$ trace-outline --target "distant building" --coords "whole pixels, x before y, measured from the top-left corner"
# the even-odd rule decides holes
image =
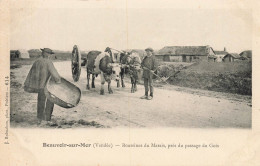
[[[241,56],[239,54],[235,53],[230,53],[226,54],[223,58],[223,62],[232,62],[241,60]]]
[[[215,62],[217,58],[213,49],[209,46],[166,46],[155,53],[155,56],[159,59],[163,61],[167,61],[184,62],[206,61],[211,61]]]
[[[228,54],[228,51],[227,53],[225,46],[223,51],[214,51],[217,57],[216,62],[223,62],[223,60],[224,56]]]
[[[242,58],[243,59],[252,59],[252,50],[247,50],[245,51],[244,51],[239,54]]]
[[[10,50],[10,58],[13,59],[18,58],[19,57],[18,52],[17,50]]]
[[[25,58],[30,58],[28,51],[26,50],[18,49],[20,50],[10,50],[10,58],[13,59],[18,58],[22,58],[27,59]]]
[[[30,57],[31,58],[37,58],[41,56],[42,52],[40,49],[30,49],[32,50],[28,50]]]

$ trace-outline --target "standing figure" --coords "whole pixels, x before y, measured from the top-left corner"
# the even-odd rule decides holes
[[[141,64],[141,65],[143,69],[144,86],[145,88],[145,95],[141,97],[141,99],[145,99],[152,100],[152,99],[154,95],[153,82],[153,78],[154,74],[153,74],[156,70],[158,65],[157,61],[154,56],[153,53],[154,52],[152,48],[148,48],[146,49],[145,50],[147,55],[144,58]],[[149,89],[150,90],[150,94],[148,97]]]
[[[61,78],[58,73],[50,59],[50,56],[55,53],[50,49],[48,48],[41,49],[42,51],[42,56],[37,60],[33,63],[32,67],[29,72],[24,84],[24,90],[31,93],[38,93],[37,110],[38,125],[39,124],[51,124],[51,118],[54,106],[54,103],[47,99],[44,93],[44,89],[49,78],[54,79],[56,83],[60,83],[61,82]]]

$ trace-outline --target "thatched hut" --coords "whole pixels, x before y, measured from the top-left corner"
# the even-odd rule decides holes
[[[10,50],[10,57],[11,59],[20,58],[24,58],[25,59],[30,58],[29,55],[28,51],[26,50],[20,49],[18,50]]]
[[[228,54],[228,51],[227,53],[225,46],[223,51],[215,51],[217,50],[214,51],[217,57],[216,62],[223,62],[223,60],[224,56]]]
[[[12,59],[19,58],[18,51],[16,50],[10,50],[10,58]]]
[[[241,60],[241,56],[239,54],[235,53],[230,53],[226,54],[223,58],[223,62],[232,62]]]
[[[29,52],[30,58],[37,58],[41,56],[42,52],[40,49],[31,49],[27,52]]]
[[[228,54],[228,52],[224,51],[215,51],[216,57],[217,55],[217,60],[215,61],[219,62],[223,62],[223,60],[224,56]]]
[[[165,61],[185,62],[204,61],[215,61],[217,57],[216,56],[214,50],[209,46],[166,46],[158,51],[155,55],[158,59]]]
[[[239,54],[242,58],[243,59],[248,59],[246,60],[251,59],[252,59],[252,50],[248,50],[244,51]]]

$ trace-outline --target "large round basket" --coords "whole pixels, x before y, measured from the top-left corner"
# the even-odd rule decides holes
[[[70,108],[74,107],[79,103],[81,96],[81,90],[76,86],[63,78],[61,78],[61,83],[55,83],[55,81],[51,78],[50,78],[47,83],[45,87],[44,92],[47,98],[53,103],[65,108]]]

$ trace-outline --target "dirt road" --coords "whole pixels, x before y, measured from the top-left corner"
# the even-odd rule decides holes
[[[155,87],[155,94],[154,99],[150,101],[139,99],[144,93],[144,89],[143,85],[138,85],[138,91],[135,93],[130,93],[130,84],[126,83],[126,88],[117,88],[115,82],[111,83],[115,94],[109,94],[106,87],[104,96],[99,94],[100,86],[100,77],[96,79],[96,89],[86,90],[86,73],[85,68],[82,68],[80,81],[75,84],[82,90],[82,97],[78,106],[70,109],[65,109],[55,105],[52,119],[57,123],[53,126],[44,126],[47,127],[66,128],[87,127],[103,127],[107,128],[122,127],[147,127],[151,128],[158,127],[177,127],[200,128],[251,128],[251,108],[249,96],[244,96],[199,90],[195,90],[166,85],[159,87]],[[27,74],[32,65],[25,65],[20,68],[11,69],[12,80],[11,95],[11,127],[38,127],[36,124],[36,117],[37,95],[24,92],[22,86]],[[55,66],[62,77],[72,82],[70,62],[55,62]]]

